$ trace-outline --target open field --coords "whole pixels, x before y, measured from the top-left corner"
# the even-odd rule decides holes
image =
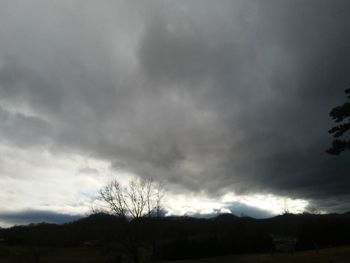
[[[95,248],[86,248],[82,247],[78,248],[40,248],[40,260],[36,261],[37,250],[33,248],[15,247],[1,247],[0,254],[0,262],[3,263],[59,263],[101,263],[114,262],[110,256],[102,251]],[[248,263],[252,262],[269,263],[278,262],[289,263],[306,262],[311,263],[315,262],[336,263],[341,263],[350,262],[350,246],[333,248],[320,250],[319,252],[313,251],[291,253],[275,254],[237,255],[192,260],[172,261],[162,261],[162,263],[229,263],[233,262]]]
[[[299,262],[312,263],[323,263],[321,262],[330,263],[341,263],[350,262],[350,246],[345,246],[347,247],[343,247],[324,249],[318,251],[320,252],[313,251],[299,252],[293,253],[267,254],[245,255],[238,255],[218,257],[212,258],[192,260],[172,261],[166,261],[166,263],[232,263],[230,262],[249,263],[257,262],[260,263],[295,263]]]
[[[87,263],[108,262],[108,255],[104,254],[100,251],[94,248],[51,248],[45,247],[40,248],[20,247],[0,247],[0,263],[46,263]]]

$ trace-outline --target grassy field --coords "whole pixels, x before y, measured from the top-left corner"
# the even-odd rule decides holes
[[[92,248],[85,247],[77,248],[40,248],[40,261],[37,261],[36,255],[38,251],[36,248],[10,247],[0,247],[0,262],[3,263],[59,263],[99,263],[114,262],[109,255],[103,251]],[[231,262],[248,263],[252,262],[269,263],[289,263],[306,262],[311,263],[315,262],[336,263],[341,263],[350,262],[350,246],[345,247],[322,249],[317,253],[313,251],[279,254],[235,255],[203,259],[176,261],[162,261],[162,263],[227,263]]]
[[[298,252],[294,253],[270,254],[242,255],[238,255],[219,257],[203,259],[192,260],[172,261],[166,261],[166,263],[231,263],[235,262],[244,263],[251,263],[255,262],[262,263],[295,263],[299,262],[312,263],[341,263],[350,262],[350,246],[345,246],[347,247],[342,247],[325,249],[319,250],[318,253],[316,251]]]
[[[21,247],[0,247],[0,262],[3,263],[64,263],[87,263],[108,262],[109,256],[94,248],[53,248],[43,247],[39,248]]]

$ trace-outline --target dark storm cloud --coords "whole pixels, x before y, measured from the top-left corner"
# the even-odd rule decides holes
[[[344,98],[342,91],[346,86],[349,79],[350,68],[347,62],[350,56],[349,35],[346,33],[349,29],[348,17],[344,11],[348,4],[340,1],[335,4],[325,1],[307,3],[295,1],[276,6],[279,11],[265,20],[271,33],[268,37],[270,42],[280,46],[292,57],[294,70],[292,74],[276,69],[276,73],[272,76],[271,84],[276,96],[275,100],[261,111],[265,113],[261,121],[254,119],[256,127],[246,132],[255,139],[260,133],[251,134],[251,131],[259,131],[259,127],[268,127],[264,138],[269,142],[265,153],[254,162],[255,171],[247,172],[250,176],[255,173],[251,180],[268,186],[272,189],[291,195],[302,195],[306,197],[341,195],[346,194],[348,186],[347,174],[349,169],[348,155],[336,158],[324,154],[324,148],[329,145],[329,138],[326,132],[332,124],[327,117],[330,109],[341,102]],[[252,164],[247,164],[245,168],[249,170]]]
[[[32,1],[36,3],[24,9],[16,1],[3,5],[0,32],[6,39],[0,50],[0,117],[7,122],[1,125],[1,134],[16,145],[25,140],[42,147],[49,140],[51,151],[70,151],[105,159],[114,167],[170,183],[172,188],[206,192],[211,195],[233,191],[240,193],[271,193],[311,199],[321,205],[322,200],[341,196],[345,207],[348,200],[345,196],[350,186],[348,153],[336,159],[323,153],[331,141],[326,131],[332,126],[327,113],[344,99],[342,92],[350,78],[350,23],[347,11],[350,5],[347,1],[307,1],[201,1],[151,2],[145,6],[106,1],[102,4],[91,2],[61,3],[49,4],[44,1]],[[48,13],[38,21],[34,15],[44,8]],[[22,110],[16,113],[10,110],[8,104]]]
[[[191,18],[187,18],[189,29],[183,30],[180,25],[177,32],[176,22],[150,23],[149,31],[141,41],[140,58],[142,69],[153,80],[166,80],[170,83],[188,83],[182,88],[193,97],[193,102],[216,110],[219,122],[215,129],[227,129],[233,138],[225,138],[225,143],[230,146],[231,150],[221,149],[219,167],[206,167],[206,171],[201,175],[205,186],[215,191],[219,185],[228,185],[237,191],[244,192],[269,191],[295,197],[313,198],[316,196],[345,195],[348,188],[348,156],[337,158],[325,155],[324,151],[330,140],[326,132],[331,124],[328,118],[329,109],[341,101],[342,92],[349,78],[350,68],[348,64],[350,53],[349,19],[345,11],[349,4],[343,0],[334,4],[329,1],[309,2],[295,1],[274,2],[270,1],[254,5],[257,10],[254,26],[246,25],[247,31],[254,30],[243,35],[234,35],[235,23],[229,24],[233,28],[231,36],[224,34],[214,40],[208,36],[203,25],[197,25]],[[205,81],[212,84],[208,90]],[[244,45],[237,44],[243,38]],[[233,123],[228,125],[224,120]]]
[[[244,60],[250,61],[254,55],[254,50],[248,50],[251,48],[238,43],[233,39],[224,39],[218,42],[214,41],[211,42],[200,34],[196,34],[197,29],[190,25],[186,30],[179,28],[179,33],[166,22],[164,17],[161,21],[156,20],[150,22],[143,35],[138,52],[139,59],[142,70],[146,73],[149,78],[154,81],[161,80],[165,82],[173,82],[178,83],[189,82],[190,87],[185,87],[192,89],[200,89],[201,87],[196,81],[203,81],[209,78],[224,79],[228,78],[231,80],[236,78],[243,65]]]

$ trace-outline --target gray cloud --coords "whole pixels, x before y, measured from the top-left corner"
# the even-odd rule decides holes
[[[61,224],[70,222],[78,220],[82,216],[73,216],[73,215],[57,213],[49,211],[45,211],[27,210],[28,211],[12,212],[1,212],[0,215],[0,221],[6,224],[10,223],[11,224],[19,224],[40,223],[52,223]]]
[[[349,80],[350,30],[347,1],[303,1],[223,1],[219,3],[204,1],[151,2],[145,6],[128,4],[122,1],[97,3],[90,1],[65,2],[49,4],[44,1],[35,1],[24,9],[16,0],[1,5],[0,32],[6,40],[0,49],[0,132],[4,141],[13,143],[14,147],[27,144],[50,148],[54,152],[69,152],[101,158],[111,163],[113,167],[162,180],[175,188],[206,192],[213,196],[230,191],[241,193],[272,193],[313,200],[319,204],[333,197],[343,197],[344,209],[348,203],[346,196],[350,183],[348,179],[348,154],[335,158],[323,153],[331,141],[326,131],[333,125],[328,117],[329,110],[343,100],[342,92]],[[46,10],[48,14],[37,20],[38,10]],[[9,105],[18,112],[9,109]]]
[[[58,111],[60,106],[62,105],[61,98],[62,100],[62,89],[54,85],[57,83],[52,83],[49,78],[41,73],[21,65],[19,61],[15,61],[11,59],[3,59],[4,64],[0,70],[1,96],[4,99],[10,100],[17,104],[28,104],[42,110]]]
[[[45,121],[41,119],[34,116],[27,116],[23,114],[19,113],[12,113],[5,110],[0,107],[0,119],[1,117],[0,129],[1,141],[8,141],[16,144],[21,147],[26,146],[34,146],[42,145],[44,146],[48,144],[53,133],[49,124]]]

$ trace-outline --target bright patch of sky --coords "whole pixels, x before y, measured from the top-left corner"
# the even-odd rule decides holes
[[[34,149],[27,150],[9,147],[3,144],[0,147],[0,165],[1,169],[0,186],[2,190],[0,194],[1,203],[0,212],[11,212],[31,210],[41,210],[74,215],[86,215],[92,212],[92,209],[97,209],[95,200],[98,196],[98,191],[113,178],[117,178],[123,185],[136,176],[110,167],[109,163],[90,157],[82,157],[76,154],[54,155],[46,150]],[[266,211],[272,215],[280,214],[286,211],[296,213],[302,213],[307,207],[309,203],[305,200],[276,196],[269,194],[262,194],[238,196],[233,193],[228,193],[217,198],[208,197],[204,194],[197,194],[191,193],[179,194],[167,190],[163,203],[167,215],[214,215],[219,213],[248,214],[241,205]],[[238,210],[233,209],[231,204],[241,204]],[[12,223],[7,222],[1,225],[5,227]]]

